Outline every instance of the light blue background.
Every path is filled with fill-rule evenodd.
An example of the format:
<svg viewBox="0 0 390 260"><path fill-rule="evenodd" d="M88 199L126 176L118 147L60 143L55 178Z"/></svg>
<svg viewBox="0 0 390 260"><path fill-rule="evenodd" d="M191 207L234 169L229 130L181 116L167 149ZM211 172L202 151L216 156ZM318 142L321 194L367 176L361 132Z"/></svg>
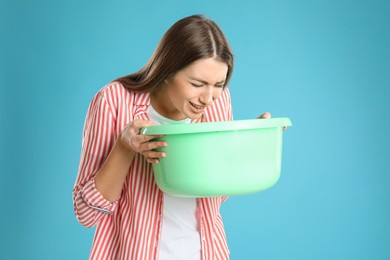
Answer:
<svg viewBox="0 0 390 260"><path fill-rule="evenodd" d="M164 32L178 19L196 13L207 14L222 27L235 52L236 66L230 86L236 119L251 119L268 110L276 117L290 117L294 125L284 134L282 179L271 189L257 194L232 197L223 205L222 210L232 259L390 259L390 194L389 157L390 17L390 1L351 1L341 0L319 1L175 1L2 1L0 7L1 31L1 129L1 216L1 259L87 259L94 232L78 224L73 214L71 193L76 176L80 152L82 127L88 104L96 91L113 79L137 70L146 63Z"/></svg>

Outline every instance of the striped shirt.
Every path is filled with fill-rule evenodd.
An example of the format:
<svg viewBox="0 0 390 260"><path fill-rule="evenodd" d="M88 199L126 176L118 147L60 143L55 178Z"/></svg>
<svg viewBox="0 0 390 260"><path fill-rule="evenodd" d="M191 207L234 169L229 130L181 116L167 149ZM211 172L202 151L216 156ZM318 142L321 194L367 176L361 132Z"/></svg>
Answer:
<svg viewBox="0 0 390 260"><path fill-rule="evenodd" d="M97 225L89 259L119 259L123 260L128 259L144 260L157 259L158 248L161 229L163 192L156 185L151 164L147 163L143 156L136 153L125 181L121 196L116 202L112 203L104 198L95 187L94 176L103 163L112 148L115 141L126 124L136 119L149 120L148 110L150 103L149 93L137 93L129 91L117 82L112 82L101 89L91 101L85 120L82 143L82 149L78 174L73 191L74 212L78 221L87 228ZM197 206L200 213L200 228L202 259L229 259L229 252L219 206L227 197L197 198ZM233 120L229 89L225 88L220 97L209 107L205 111L202 117L196 120L192 120L191 123Z"/></svg>

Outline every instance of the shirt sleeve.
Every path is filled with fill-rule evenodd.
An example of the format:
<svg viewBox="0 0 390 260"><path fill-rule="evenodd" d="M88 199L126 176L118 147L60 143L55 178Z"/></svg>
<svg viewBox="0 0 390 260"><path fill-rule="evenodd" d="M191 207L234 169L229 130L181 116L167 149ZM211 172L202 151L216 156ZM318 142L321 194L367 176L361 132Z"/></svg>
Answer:
<svg viewBox="0 0 390 260"><path fill-rule="evenodd" d="M73 191L73 198L74 210L77 220L83 225L87 227L91 227L97 224L101 217L107 214L111 214L115 209L118 202L112 203L104 198L100 192L96 189L94 177L96 173L101 166L108 155L115 141L115 119L111 109L105 97L103 92L99 91L90 103L84 125L81 156L77 178Z"/></svg>
<svg viewBox="0 0 390 260"><path fill-rule="evenodd" d="M226 107L225 105L227 121L232 121L233 119L233 114L231 98L229 89L227 87L225 90L225 101Z"/></svg>
<svg viewBox="0 0 390 260"><path fill-rule="evenodd" d="M228 88L227 87L224 91L225 107L225 112L227 120L228 121L232 121L233 119L232 103L231 100L230 92ZM227 196L223 196L222 198L221 196L221 203L225 202L228 198Z"/></svg>

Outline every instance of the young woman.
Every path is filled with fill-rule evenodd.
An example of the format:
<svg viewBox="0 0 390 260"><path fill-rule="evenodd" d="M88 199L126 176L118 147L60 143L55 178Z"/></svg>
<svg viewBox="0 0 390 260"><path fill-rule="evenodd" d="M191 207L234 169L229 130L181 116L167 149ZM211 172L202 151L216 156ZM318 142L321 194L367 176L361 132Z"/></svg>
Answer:
<svg viewBox="0 0 390 260"><path fill-rule="evenodd" d="M219 207L226 197L202 198L182 198L172 197L160 191L154 180L151 163L158 163L158 159L168 155L153 150L170 144L160 141L148 142L160 136L144 136L139 134L141 127L158 124L191 123L233 120L230 96L227 86L233 70L233 54L223 33L214 22L202 16L196 15L180 19L169 29L161 40L150 60L140 71L115 80L100 90L93 99L88 110L84 127L81 158L78 175L73 191L74 211L79 222L87 227L97 226L91 251L90 259L229 259L229 253ZM271 117L268 112L260 117Z"/></svg>

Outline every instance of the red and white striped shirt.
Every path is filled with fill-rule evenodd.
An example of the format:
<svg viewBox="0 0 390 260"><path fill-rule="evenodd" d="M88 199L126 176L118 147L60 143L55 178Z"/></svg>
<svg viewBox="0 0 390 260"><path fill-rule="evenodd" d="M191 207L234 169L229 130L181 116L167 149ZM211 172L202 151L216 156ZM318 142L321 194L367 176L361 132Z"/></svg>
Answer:
<svg viewBox="0 0 390 260"><path fill-rule="evenodd" d="M126 178L121 196L118 201L112 203L104 198L95 187L94 176L103 163L124 126L135 119L149 120L148 111L150 103L149 93L137 93L129 91L118 82L112 82L101 89L95 96L90 104L85 121L82 144L82 150L78 174L73 191L73 198L75 215L80 223L87 227L97 226L89 259L109 260L118 259L139 259L143 260L156 259L161 228L163 194L155 182L151 163L147 163L143 156L136 153ZM197 198L197 203L200 214L200 228L202 259L229 259L229 252L219 206L227 197ZM225 88L220 98L215 101L212 106L208 107L201 118L192 121L192 123L202 122L225 121L232 120L232 110L229 90Z"/></svg>

